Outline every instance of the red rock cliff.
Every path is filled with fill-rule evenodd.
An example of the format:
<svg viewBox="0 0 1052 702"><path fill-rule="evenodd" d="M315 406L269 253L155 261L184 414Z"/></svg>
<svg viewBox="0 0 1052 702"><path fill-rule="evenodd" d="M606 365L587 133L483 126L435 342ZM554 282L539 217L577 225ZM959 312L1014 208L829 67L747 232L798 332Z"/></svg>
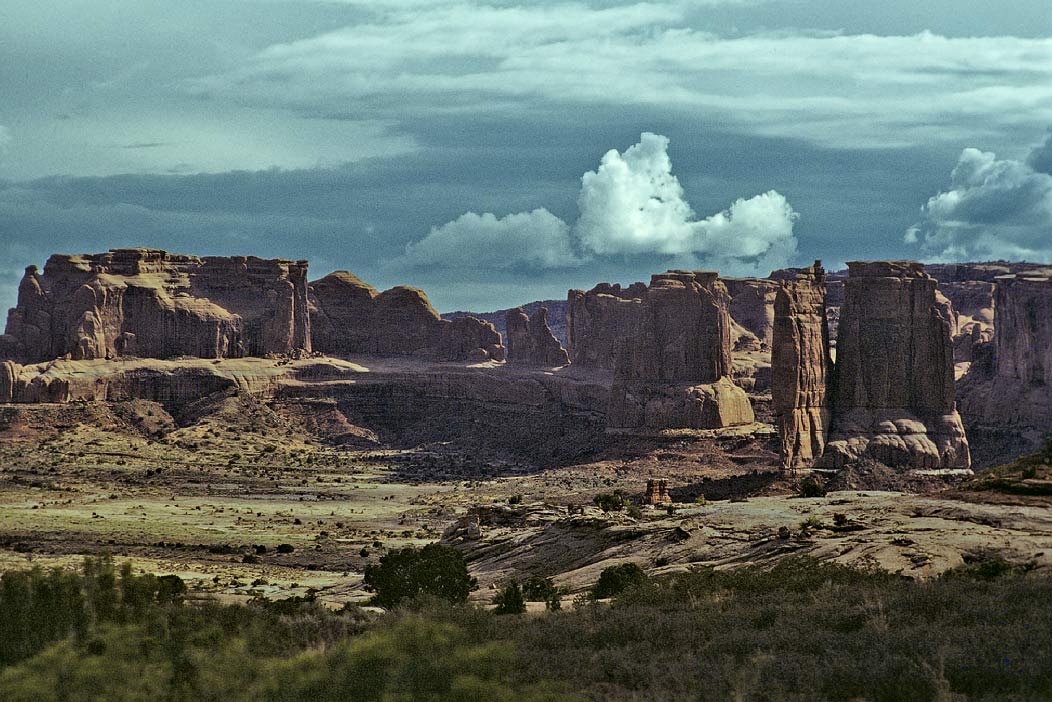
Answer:
<svg viewBox="0 0 1052 702"><path fill-rule="evenodd" d="M34 266L28 268L21 284L17 306L9 313L6 333L0 345L7 357L24 362L46 361L68 355L76 360L126 356L163 358L183 355L210 358L236 357L311 350L305 261L265 260L253 257L202 257L179 255L151 249L116 249L102 254L54 255L47 261L42 276Z"/></svg>

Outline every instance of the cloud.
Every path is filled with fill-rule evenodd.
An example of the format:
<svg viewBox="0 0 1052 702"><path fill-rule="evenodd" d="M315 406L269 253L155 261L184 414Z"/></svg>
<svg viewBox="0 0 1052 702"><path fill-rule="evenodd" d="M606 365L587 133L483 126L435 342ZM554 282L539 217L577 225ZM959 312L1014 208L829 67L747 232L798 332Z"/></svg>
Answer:
<svg viewBox="0 0 1052 702"><path fill-rule="evenodd" d="M479 214L469 212L446 224L433 228L423 240L407 245L403 262L413 267L442 267L450 269L478 269L487 270L529 267L536 268L559 268L577 265L580 261L571 248L569 227L564 221L542 208L529 212L510 214L500 218L490 213Z"/></svg>
<svg viewBox="0 0 1052 702"><path fill-rule="evenodd" d="M12 138L8 129L4 126L0 124L0 158L4 155L10 142L11 142Z"/></svg>
<svg viewBox="0 0 1052 702"><path fill-rule="evenodd" d="M906 243L919 243L924 253L934 260L971 260L997 258L1013 260L1052 261L1052 133L1042 144L1031 151L1026 161L998 159L995 154L972 148L965 148L951 174L950 188L930 198L922 209L922 219L906 232Z"/></svg>
<svg viewBox="0 0 1052 702"><path fill-rule="evenodd" d="M793 228L797 215L783 196L774 190L748 199L738 199L727 210L698 221L672 168L667 137L645 131L638 142L621 153L614 149L605 153L597 169L583 174L578 199L579 217L573 227L544 208L500 217L470 212L432 230L424 239L408 245L400 262L411 267L444 267L453 269L568 268L598 257L654 255L716 267L766 274L770 269L787 265L797 249Z"/></svg>
<svg viewBox="0 0 1052 702"><path fill-rule="evenodd" d="M732 259L759 260L776 251L780 261L795 253L793 224L797 217L783 196L774 190L747 200L738 199L729 209L702 220L697 220L678 179L672 172L667 137L643 132L639 142L622 153L612 150L604 155L597 170L584 174L578 202L580 213L575 232L585 248L597 254L611 255L653 253L670 255L701 254L712 261L728 261Z"/></svg>
<svg viewBox="0 0 1052 702"><path fill-rule="evenodd" d="M504 6L446 3L366 13L358 23L303 39L271 45L229 71L192 79L184 84L193 93L268 107L281 106L306 113L401 119L420 112L481 113L553 105L661 106L692 111L733 127L764 135L800 137L828 145L880 147L954 140L1020 124L1035 125L1052 118L1052 38L948 37L927 31L897 36L795 29L739 31L723 36L711 32L686 2L652 2L612 6L569 3Z"/></svg>

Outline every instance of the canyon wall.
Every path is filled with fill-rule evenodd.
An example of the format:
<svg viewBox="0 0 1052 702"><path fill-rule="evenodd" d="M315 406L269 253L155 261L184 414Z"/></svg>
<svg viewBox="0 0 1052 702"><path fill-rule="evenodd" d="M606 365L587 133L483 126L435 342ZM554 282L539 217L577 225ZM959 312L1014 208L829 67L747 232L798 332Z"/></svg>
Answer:
<svg viewBox="0 0 1052 702"><path fill-rule="evenodd" d="M588 291L569 290L566 313L567 323L567 350L571 363L583 367L613 370L616 364L621 341L633 332L641 309L641 299L646 292L647 286L642 283L636 283L626 288L616 284L600 283Z"/></svg>
<svg viewBox="0 0 1052 702"><path fill-rule="evenodd" d="M715 428L749 423L754 420L752 408L743 390L732 383L731 320L728 312L729 296L717 273L702 271L671 271L654 275L639 304L639 310L628 334L623 337L618 350L607 418L608 429Z"/></svg>
<svg viewBox="0 0 1052 702"><path fill-rule="evenodd" d="M101 254L50 256L41 275L34 265L27 268L19 289L17 306L9 312L5 336L0 337L0 354L19 362L39 362L67 356L77 360L132 356L162 358L181 356L223 358L311 351L311 335L307 301L307 263L246 257L203 257L177 255L154 249L117 249Z"/></svg>
<svg viewBox="0 0 1052 702"><path fill-rule="evenodd" d="M721 278L727 288L730 298L728 310L734 327L734 349L768 350L772 342L774 326L774 306L779 287L777 282L769 279L751 278Z"/></svg>
<svg viewBox="0 0 1052 702"><path fill-rule="evenodd" d="M451 320L441 319L423 291L413 287L401 286L380 292L346 271L338 271L310 284L310 310L314 350L328 354L361 354L383 356L418 356L441 360L504 360L504 349L501 338L491 324L472 317L461 317Z"/></svg>

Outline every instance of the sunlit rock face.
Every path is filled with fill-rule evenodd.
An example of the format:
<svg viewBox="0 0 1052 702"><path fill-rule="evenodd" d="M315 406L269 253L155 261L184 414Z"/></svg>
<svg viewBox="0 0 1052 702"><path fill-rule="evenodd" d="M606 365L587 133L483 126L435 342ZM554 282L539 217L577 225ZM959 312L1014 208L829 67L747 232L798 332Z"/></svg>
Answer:
<svg viewBox="0 0 1052 702"><path fill-rule="evenodd" d="M845 300L840 314L835 363L830 392L832 419L826 447L816 466L839 467L863 457L889 465L916 468L969 468L970 460L969 447L955 401L953 344L951 337L952 322L937 297L937 281L925 273L922 265L911 261L849 262L849 275L845 283Z"/></svg>
<svg viewBox="0 0 1052 702"><path fill-rule="evenodd" d="M774 304L774 320L772 338L772 400L778 428L783 469L793 471L809 468L824 451L830 417L827 402L827 382L830 365L828 328L826 316L825 271L817 261L814 266L797 270L794 279L784 279L780 284Z"/></svg>
<svg viewBox="0 0 1052 702"><path fill-rule="evenodd" d="M17 306L11 310L0 349L9 358L27 363L66 357L81 360L127 356L162 358L181 356L223 358L311 351L311 335L307 301L307 262L249 257L199 257L173 254L153 249L117 249L101 254L51 255L41 275L34 265L28 268L20 285Z"/></svg>
<svg viewBox="0 0 1052 702"><path fill-rule="evenodd" d="M451 320L442 319L421 289L401 286L380 292L347 271L338 271L310 284L310 306L314 349L322 353L335 354L390 356L416 356L440 360L503 360L505 352L500 335L490 323L471 317L461 317Z"/></svg>
<svg viewBox="0 0 1052 702"><path fill-rule="evenodd" d="M731 320L728 312L729 294L716 273L704 271L671 271L653 276L641 300L638 316L618 351L606 425L612 429L716 428L749 423L755 419L746 393L731 382Z"/></svg>

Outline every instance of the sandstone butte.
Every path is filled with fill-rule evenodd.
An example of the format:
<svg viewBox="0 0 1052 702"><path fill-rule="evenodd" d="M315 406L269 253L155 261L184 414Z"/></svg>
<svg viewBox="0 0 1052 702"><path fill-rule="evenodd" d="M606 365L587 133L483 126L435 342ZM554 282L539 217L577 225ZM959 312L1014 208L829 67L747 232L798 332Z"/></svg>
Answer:
<svg viewBox="0 0 1052 702"><path fill-rule="evenodd" d="M622 336L616 361L606 427L616 430L646 430L676 428L718 428L753 423L754 415L749 399L743 390L732 382L731 322L728 310L729 293L714 271L671 271L652 276L651 285L644 291L627 336Z"/></svg>
<svg viewBox="0 0 1052 702"><path fill-rule="evenodd" d="M17 306L9 312L6 332L0 339L0 357L27 364L67 357L76 360L124 357L157 358L191 357L220 359L318 352L388 355L417 355L438 360L501 360L504 352L499 334L487 323L471 318L443 321L420 289L401 287L380 293L348 273L338 272L308 285L306 261L266 260L253 257L195 257L148 249L117 249L101 254L50 256L41 275L35 266L28 267L19 287Z"/></svg>
<svg viewBox="0 0 1052 702"><path fill-rule="evenodd" d="M567 353L553 333L548 323L548 310L543 307L536 310L532 316L527 316L521 308L510 309L506 314L505 326L507 333L507 359L509 363L549 367L558 367L567 365L569 361Z"/></svg>
<svg viewBox="0 0 1052 702"><path fill-rule="evenodd" d="M822 294L817 265L793 282L783 283L776 315L773 392L780 421L784 466L797 469L812 455L815 467L838 468L865 458L889 465L918 469L968 469L971 463L969 446L955 400L953 346L948 307L937 298L937 283L917 262L849 262L849 274L843 285L845 294L837 336L836 355L827 384L824 409L820 396L820 366L825 364L826 348L813 349L822 321L813 296ZM792 366L795 359L804 368Z"/></svg>

